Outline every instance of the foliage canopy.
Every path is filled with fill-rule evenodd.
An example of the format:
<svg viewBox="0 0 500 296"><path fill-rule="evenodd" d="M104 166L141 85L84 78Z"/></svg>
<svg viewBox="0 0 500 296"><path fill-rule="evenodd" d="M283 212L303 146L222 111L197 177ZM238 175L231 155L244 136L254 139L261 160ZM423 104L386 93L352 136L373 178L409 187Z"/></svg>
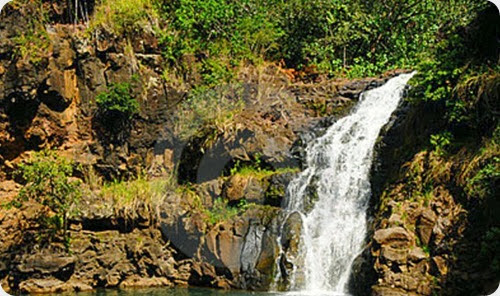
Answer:
<svg viewBox="0 0 500 296"><path fill-rule="evenodd" d="M44 150L33 154L31 158L26 162L19 165L19 175L25 180L26 184L19 193L17 198L10 203L16 207L20 207L30 200L38 203L46 207L42 212L38 213L38 222L47 233L45 239L51 239L57 235L62 235L66 240L67 220L72 208L80 197L79 182L70 179L73 173L73 164L69 161L62 157L57 155L56 151L48 150Z"/></svg>

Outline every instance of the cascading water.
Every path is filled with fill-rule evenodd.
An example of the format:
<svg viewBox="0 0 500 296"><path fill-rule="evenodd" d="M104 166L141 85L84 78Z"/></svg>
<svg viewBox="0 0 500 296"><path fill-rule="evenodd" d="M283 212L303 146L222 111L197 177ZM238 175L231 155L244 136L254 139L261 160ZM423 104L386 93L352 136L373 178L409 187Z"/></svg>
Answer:
<svg viewBox="0 0 500 296"><path fill-rule="evenodd" d="M381 128L386 124L401 99L406 84L413 74L403 74L390 80L381 87L364 92L357 106L351 114L339 120L328 129L326 134L312 142L306 147L306 168L288 185L285 209L289 215L295 212L300 213L302 220L301 242L298 257L301 261L289 277L289 290L317 295L326 294L340 294L345 293L352 263L361 251L366 233L366 212L371 191L369 179L373 148ZM310 210L307 202L312 184L317 194L315 203Z"/></svg>

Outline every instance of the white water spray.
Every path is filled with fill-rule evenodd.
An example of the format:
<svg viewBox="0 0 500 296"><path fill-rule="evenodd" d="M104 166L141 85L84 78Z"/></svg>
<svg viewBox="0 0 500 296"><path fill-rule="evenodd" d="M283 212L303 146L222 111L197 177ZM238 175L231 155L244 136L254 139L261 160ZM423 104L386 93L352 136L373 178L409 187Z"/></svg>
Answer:
<svg viewBox="0 0 500 296"><path fill-rule="evenodd" d="M303 294L320 295L341 295L346 293L346 286L349 279L351 267L354 260L361 252L366 233L366 212L371 192L369 173L372 162L373 147L381 129L387 122L401 99L406 84L413 74L403 74L390 80L383 86L363 93L357 106L351 114L339 120L328 129L326 134L310 143L306 149L306 168L288 185L285 209L288 213L300 212L303 225L301 240L300 256L304 262L303 266L296 266L294 273L290 277L290 290ZM310 212L305 211L308 189L313 179L318 198ZM303 280L297 280L295 273L303 274Z"/></svg>

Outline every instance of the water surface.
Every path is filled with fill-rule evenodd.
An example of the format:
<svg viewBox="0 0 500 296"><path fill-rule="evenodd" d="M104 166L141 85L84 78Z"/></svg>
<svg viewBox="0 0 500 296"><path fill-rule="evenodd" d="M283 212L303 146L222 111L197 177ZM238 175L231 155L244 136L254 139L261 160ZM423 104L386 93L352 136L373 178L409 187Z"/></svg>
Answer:
<svg viewBox="0 0 500 296"><path fill-rule="evenodd" d="M48 294L50 295L67 296L71 295L78 296L251 296L271 296L284 295L287 293L260 292L236 290L232 290L228 291L222 290L203 288L168 288L163 287L159 288L128 289L102 289L90 292L69 293L61 294Z"/></svg>
<svg viewBox="0 0 500 296"><path fill-rule="evenodd" d="M127 289L122 290L120 289L102 289L90 292L83 292L75 293L75 292L60 294L46 294L44 295L65 296L140 296L297 296L301 295L308 296L313 296L314 295L300 292L261 292L237 290L223 290L204 288L169 288L161 287L159 288ZM324 294L313 294L316 296L340 296L344 294L326 293Z"/></svg>

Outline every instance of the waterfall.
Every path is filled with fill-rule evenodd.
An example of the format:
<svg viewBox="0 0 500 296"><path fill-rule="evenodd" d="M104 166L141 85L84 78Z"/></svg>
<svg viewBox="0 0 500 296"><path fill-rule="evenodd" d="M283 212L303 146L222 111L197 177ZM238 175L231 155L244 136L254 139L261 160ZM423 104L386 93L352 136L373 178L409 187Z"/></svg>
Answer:
<svg viewBox="0 0 500 296"><path fill-rule="evenodd" d="M403 74L389 80L381 87L364 92L360 97L360 101L351 114L339 120L330 127L324 135L309 143L306 149L305 169L289 184L284 207L289 216L294 213L299 213L302 221L302 228L298 253L293 260L298 260L292 272L288 276L288 290L299 291L300 295L306 294L319 295L345 295L352 263L362 250L366 232L366 213L371 193L369 178L373 148L381 129L388 121L403 95L406 84L413 74ZM311 187L315 194L311 203Z"/></svg>

